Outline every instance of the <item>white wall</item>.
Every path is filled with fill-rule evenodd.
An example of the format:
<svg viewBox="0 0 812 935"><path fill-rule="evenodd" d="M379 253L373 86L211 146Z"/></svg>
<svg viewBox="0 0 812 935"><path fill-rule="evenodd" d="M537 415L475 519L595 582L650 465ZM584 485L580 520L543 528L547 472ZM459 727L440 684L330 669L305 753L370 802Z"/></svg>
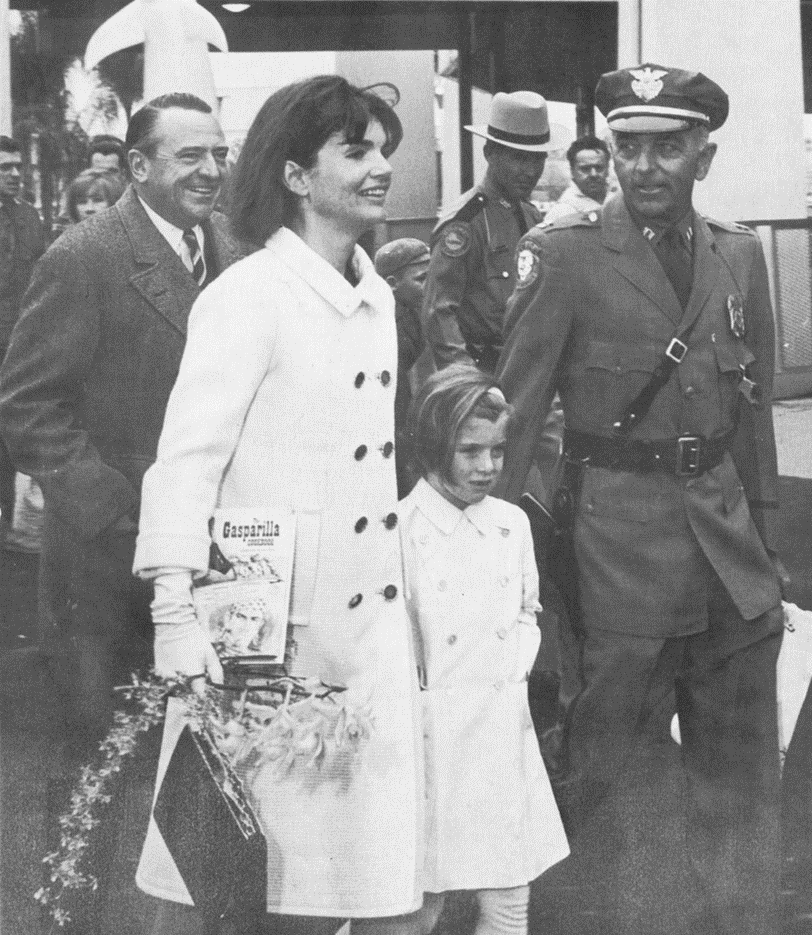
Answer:
<svg viewBox="0 0 812 935"><path fill-rule="evenodd" d="M624 68L644 61L701 71L720 84L730 96L730 115L725 125L713 135L720 148L708 179L697 187L697 207L712 215L728 219L771 220L806 216L804 114L799 0L653 0L619 0L619 65Z"/></svg>

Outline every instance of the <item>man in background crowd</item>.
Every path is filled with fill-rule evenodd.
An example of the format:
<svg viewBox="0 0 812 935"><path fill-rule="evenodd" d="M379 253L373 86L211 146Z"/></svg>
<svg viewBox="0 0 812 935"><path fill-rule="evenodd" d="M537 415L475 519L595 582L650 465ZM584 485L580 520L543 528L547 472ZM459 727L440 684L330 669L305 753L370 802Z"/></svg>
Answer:
<svg viewBox="0 0 812 935"><path fill-rule="evenodd" d="M0 374L0 419L4 438L19 469L37 479L44 493L45 512L40 574L40 620L42 647L56 685L63 694L74 755L82 759L107 730L114 702L112 688L128 680L129 671L152 663L152 631L149 587L131 574L143 474L154 460L166 403L182 357L188 312L203 286L239 256L222 217L211 214L221 186L228 149L218 121L206 102L187 94L167 94L142 107L129 122L126 147L132 184L114 207L68 229L50 248L37 267Z"/></svg>
<svg viewBox="0 0 812 935"><path fill-rule="evenodd" d="M124 142L116 137L109 135L98 135L91 139L89 149L88 168L101 172L114 173L126 176L127 164Z"/></svg>
<svg viewBox="0 0 812 935"><path fill-rule="evenodd" d="M45 233L38 212L20 197L23 165L21 147L16 141L6 136L0 136L0 360L5 356L14 326L19 316L21 300L29 282L34 264L46 249ZM13 518L15 494L15 470L4 443L0 440L0 539L5 546L14 547L14 538L11 529Z"/></svg>
<svg viewBox="0 0 812 935"><path fill-rule="evenodd" d="M494 96L487 126L468 126L464 129L485 138L484 154L488 167L483 182L464 194L449 212L441 217L433 232L431 259L423 303L423 331L437 368L456 361L473 361L481 368L492 373L502 345L502 325L505 306L515 284L514 253L519 239L542 218L540 211L529 201L543 171L549 150L563 147L564 131L549 124L546 102L541 95L524 90L508 94L500 92Z"/></svg>
<svg viewBox="0 0 812 935"><path fill-rule="evenodd" d="M398 374L395 404L396 467L399 499L404 497L413 486L406 462L406 447L403 436L408 411L412 397L412 369L423 353L425 345L421 329L420 315L426 278L430 259L430 252L427 243L415 238L400 238L386 244L377 251L374 262L377 273L386 280L392 289L396 302L396 320L398 344Z"/></svg>
<svg viewBox="0 0 812 935"><path fill-rule="evenodd" d="M574 213L594 211L602 206L607 196L610 159L609 149L604 141L593 135L586 135L574 141L566 152L572 179L571 183L554 204L546 211L545 221L550 222Z"/></svg>

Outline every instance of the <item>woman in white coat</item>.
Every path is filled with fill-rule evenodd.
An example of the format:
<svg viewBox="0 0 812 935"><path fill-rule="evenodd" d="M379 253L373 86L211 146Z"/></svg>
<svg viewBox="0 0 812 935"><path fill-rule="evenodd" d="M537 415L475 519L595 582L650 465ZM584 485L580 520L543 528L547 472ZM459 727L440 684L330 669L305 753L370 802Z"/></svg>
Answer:
<svg viewBox="0 0 812 935"><path fill-rule="evenodd" d="M191 576L208 568L208 521L215 507L279 506L298 514L290 617L297 650L291 672L346 686L349 694L372 708L375 728L359 759L341 782L305 782L303 775L275 779L271 764L252 781L251 792L270 846L266 916L252 932L335 932L342 917L362 920L352 931L376 932L375 918L405 914L420 904L422 771L416 683L402 589L393 447L393 411L397 357L393 296L356 240L384 218L391 171L387 158L402 138L398 118L382 100L332 75L287 86L267 100L249 131L233 177L232 213L236 235L265 246L228 270L201 294L191 313L184 359L168 406L156 462L145 477L135 572L155 578L156 667L221 678L215 653L195 621L190 595ZM178 905L192 902L180 878L168 869L166 849L152 824L137 878L141 889ZM164 931L180 931L190 912L163 905Z"/></svg>

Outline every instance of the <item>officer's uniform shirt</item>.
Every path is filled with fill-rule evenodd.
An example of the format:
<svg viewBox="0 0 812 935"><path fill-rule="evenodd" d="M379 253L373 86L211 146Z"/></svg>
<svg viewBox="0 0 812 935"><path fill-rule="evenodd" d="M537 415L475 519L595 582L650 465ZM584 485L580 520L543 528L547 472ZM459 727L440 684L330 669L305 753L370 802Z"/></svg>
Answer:
<svg viewBox="0 0 812 935"><path fill-rule="evenodd" d="M515 285L514 252L520 237L541 220L541 212L528 201L513 205L487 180L465 194L449 214L441 218L433 233L431 261L424 293L423 314L423 330L437 367L442 367L454 361L469 361L471 354L466 345L484 346L492 369L502 341L502 326L505 307ZM481 363L487 367L488 359Z"/></svg>
<svg viewBox="0 0 812 935"><path fill-rule="evenodd" d="M512 500L521 494L536 440L555 389L560 393L568 429L612 438L614 423L648 382L683 317L699 310L685 356L631 437L640 440L673 440L687 434L715 440L735 432L726 460L701 476L687 479L663 472L640 474L589 468L585 473L578 516L583 611L605 629L641 635L684 635L707 627L706 570L709 561L745 619L753 619L778 603L775 576L761 540L770 541L764 513L776 504L775 448L768 401L772 383L773 330L766 269L757 239L749 229L695 217L680 224L683 237L692 232L693 274L691 297L684 308L665 272L650 235L636 226L619 195L600 210L534 228L519 245L517 259L518 286L506 312L506 344L498 373L504 391L517 408L517 430L508 448L503 492ZM745 370L764 390L764 403L750 407L740 391ZM618 535L635 531L626 548L618 549Z"/></svg>

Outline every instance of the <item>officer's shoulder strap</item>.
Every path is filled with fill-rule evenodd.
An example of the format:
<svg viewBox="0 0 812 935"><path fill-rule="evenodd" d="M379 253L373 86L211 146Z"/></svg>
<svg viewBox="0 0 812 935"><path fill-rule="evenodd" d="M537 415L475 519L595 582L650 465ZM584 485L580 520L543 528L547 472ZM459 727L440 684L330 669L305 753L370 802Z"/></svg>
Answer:
<svg viewBox="0 0 812 935"><path fill-rule="evenodd" d="M469 222L481 212L487 202L487 196L478 188L473 188L463 194L460 198L448 211L441 215L433 231L433 236L437 235L442 228L451 221Z"/></svg>
<svg viewBox="0 0 812 935"><path fill-rule="evenodd" d="M601 228L601 210L591 210L573 213L550 221L544 220L531 230L536 231L542 231L549 233L582 227L591 228Z"/></svg>
<svg viewBox="0 0 812 935"><path fill-rule="evenodd" d="M725 231L730 233L743 234L747 234L752 236L756 236L754 231L746 225L733 222L725 222L703 215L702 216L705 222L712 228Z"/></svg>

